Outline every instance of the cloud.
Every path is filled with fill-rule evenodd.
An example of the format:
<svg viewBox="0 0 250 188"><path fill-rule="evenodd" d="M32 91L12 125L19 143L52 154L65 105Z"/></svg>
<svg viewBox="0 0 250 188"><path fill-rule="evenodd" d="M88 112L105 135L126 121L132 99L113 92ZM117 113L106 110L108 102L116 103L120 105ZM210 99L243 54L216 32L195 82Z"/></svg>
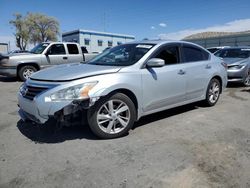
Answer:
<svg viewBox="0 0 250 188"><path fill-rule="evenodd" d="M162 27L166 27L168 25L165 23L159 23L159 26Z"/></svg>
<svg viewBox="0 0 250 188"><path fill-rule="evenodd" d="M161 39L166 39L179 40L184 38L190 35L203 32L209 32L207 31L213 32L211 31L218 32L238 32L243 31L250 30L250 19L242 19L240 20L236 20L220 25L216 25L205 28L197 29L189 28L191 29L181 30L176 32L160 34L157 36Z"/></svg>
<svg viewBox="0 0 250 188"><path fill-rule="evenodd" d="M151 26L151 29L154 30L156 29L155 26Z"/></svg>

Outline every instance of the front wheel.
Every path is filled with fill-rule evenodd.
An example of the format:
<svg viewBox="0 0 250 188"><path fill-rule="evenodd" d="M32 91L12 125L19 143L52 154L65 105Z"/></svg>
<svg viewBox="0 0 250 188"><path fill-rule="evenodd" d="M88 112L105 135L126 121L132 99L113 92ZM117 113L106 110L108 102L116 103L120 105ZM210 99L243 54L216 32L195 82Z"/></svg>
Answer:
<svg viewBox="0 0 250 188"><path fill-rule="evenodd" d="M28 65L21 67L18 72L18 74L19 78L23 81L26 81L33 73L37 71L37 70L34 66Z"/></svg>
<svg viewBox="0 0 250 188"><path fill-rule="evenodd" d="M250 86L250 69L249 69L246 77L243 84L247 87Z"/></svg>
<svg viewBox="0 0 250 188"><path fill-rule="evenodd" d="M115 138L123 136L128 133L129 129L130 130L134 123L136 118L136 110L134 104L129 97L121 93L116 93L110 97L106 97L97 102L96 105L93 106L89 109L88 114L88 121L90 128L95 135L101 138L107 139L111 138Z"/></svg>
<svg viewBox="0 0 250 188"><path fill-rule="evenodd" d="M214 106L217 102L219 98L221 91L221 85L218 79L214 78L209 82L208 87L206 93L206 99L204 101L205 105L210 106Z"/></svg>

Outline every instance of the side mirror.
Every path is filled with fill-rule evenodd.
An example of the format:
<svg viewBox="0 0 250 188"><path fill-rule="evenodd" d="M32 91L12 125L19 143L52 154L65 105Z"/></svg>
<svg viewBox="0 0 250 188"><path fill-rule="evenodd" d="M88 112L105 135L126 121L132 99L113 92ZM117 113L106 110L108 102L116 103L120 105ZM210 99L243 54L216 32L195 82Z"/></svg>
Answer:
<svg viewBox="0 0 250 188"><path fill-rule="evenodd" d="M147 67L161 67L165 65L165 61L163 59L157 58L153 58L149 60L148 61L146 64Z"/></svg>

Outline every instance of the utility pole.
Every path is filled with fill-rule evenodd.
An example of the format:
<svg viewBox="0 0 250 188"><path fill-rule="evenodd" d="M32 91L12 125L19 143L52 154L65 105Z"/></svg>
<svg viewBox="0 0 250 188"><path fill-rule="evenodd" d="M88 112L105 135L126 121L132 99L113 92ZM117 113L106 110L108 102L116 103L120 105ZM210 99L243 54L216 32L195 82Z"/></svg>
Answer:
<svg viewBox="0 0 250 188"><path fill-rule="evenodd" d="M103 17L103 29L105 33L106 31L106 12L104 12Z"/></svg>

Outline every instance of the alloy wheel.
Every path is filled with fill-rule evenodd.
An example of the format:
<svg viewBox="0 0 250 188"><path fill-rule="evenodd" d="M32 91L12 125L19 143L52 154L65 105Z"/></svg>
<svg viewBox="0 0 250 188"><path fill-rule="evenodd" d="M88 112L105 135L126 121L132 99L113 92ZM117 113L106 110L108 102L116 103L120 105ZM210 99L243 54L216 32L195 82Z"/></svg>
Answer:
<svg viewBox="0 0 250 188"><path fill-rule="evenodd" d="M212 103L216 103L217 99L218 100L220 92L220 87L218 83L214 81L211 85L209 89L209 101Z"/></svg>
<svg viewBox="0 0 250 188"><path fill-rule="evenodd" d="M246 86L250 86L250 71L249 69L248 74L244 82L245 87Z"/></svg>
<svg viewBox="0 0 250 188"><path fill-rule="evenodd" d="M24 70L23 73L23 77L26 79L28 79L34 72L35 71L29 68L28 68Z"/></svg>
<svg viewBox="0 0 250 188"><path fill-rule="evenodd" d="M115 134L119 133L127 127L130 121L130 110L127 104L120 100L114 99L108 101L101 106L97 113L97 122L100 129L106 133L111 134Z"/></svg>

